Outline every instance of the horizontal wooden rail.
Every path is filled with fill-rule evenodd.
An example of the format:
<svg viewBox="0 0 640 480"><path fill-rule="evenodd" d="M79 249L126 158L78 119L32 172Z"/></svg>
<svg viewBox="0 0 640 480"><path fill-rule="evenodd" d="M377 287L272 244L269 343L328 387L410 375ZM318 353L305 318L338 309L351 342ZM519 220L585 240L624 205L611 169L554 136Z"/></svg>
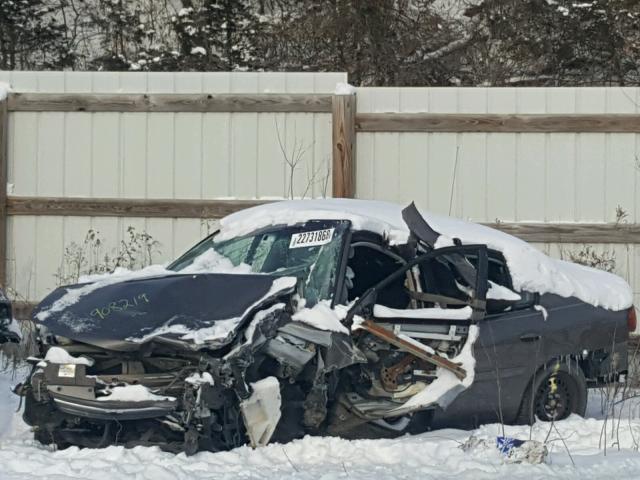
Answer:
<svg viewBox="0 0 640 480"><path fill-rule="evenodd" d="M486 225L517 237L527 242L546 243L590 243L613 244L640 244L640 224L592 223L511 223L502 222L498 223L490 223Z"/></svg>
<svg viewBox="0 0 640 480"><path fill-rule="evenodd" d="M8 100L8 111L48 112L278 112L332 113L332 95L328 94L181 94L177 93L163 94L56 93L12 93Z"/></svg>
<svg viewBox="0 0 640 480"><path fill-rule="evenodd" d="M242 209L266 203L264 200L223 200L133 199L77 198L8 196L7 201L7 214L12 215L79 216L110 216L168 218L219 218ZM485 224L530 242L551 243L612 243L617 244L640 243L640 224L592 223L522 223L501 222Z"/></svg>
<svg viewBox="0 0 640 480"><path fill-rule="evenodd" d="M260 200L185 200L127 199L39 197L26 197L10 196L7 200L7 211L9 215L79 216L111 216L134 217L167 218L220 218L239 210L266 203Z"/></svg>
<svg viewBox="0 0 640 480"><path fill-rule="evenodd" d="M505 114L445 114L423 113L357 113L355 119L355 131L364 132L452 132L541 133L640 133L640 115L634 114L523 114L519 115Z"/></svg>

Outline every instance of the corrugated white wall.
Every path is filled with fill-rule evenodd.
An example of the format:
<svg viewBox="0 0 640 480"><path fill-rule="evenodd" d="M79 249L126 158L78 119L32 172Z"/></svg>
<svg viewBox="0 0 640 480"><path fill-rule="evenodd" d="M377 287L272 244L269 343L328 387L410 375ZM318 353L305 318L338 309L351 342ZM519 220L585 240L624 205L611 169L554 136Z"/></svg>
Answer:
<svg viewBox="0 0 640 480"><path fill-rule="evenodd" d="M278 141L278 129L289 155L297 145L305 150L295 173L294 196L302 196L313 177L314 181L306 196L323 196L323 180L329 172L331 157L331 114L290 113L284 114L252 113L45 113L16 112L10 114L8 181L11 195L64 197L213 199L220 198L282 198L288 196L289 176ZM123 239L129 226L148 233L161 243L157 261L165 261L176 257L206 233L206 225L196 219L170 219L51 217L10 216L8 252L8 282L19 294L31 300L38 300L55 286L55 274L61 266L64 247L73 242L82 242L89 229L97 230L107 242L101 252L108 253ZM134 93L332 93L337 82L347 81L345 73L148 73L30 72L0 72L0 81L9 82L16 91ZM325 191L331 193L330 178Z"/></svg>
<svg viewBox="0 0 640 480"><path fill-rule="evenodd" d="M424 209L476 221L615 222L617 205L627 212L626 222L640 223L640 143L637 134L506 133L358 133L356 193L358 197L382 199L403 203L414 200ZM357 92L358 112L503 113L639 113L640 89L634 88L359 88ZM640 304L640 245L616 245L602 244L594 247L615 256L618 273L628 279L634 287L636 304ZM584 245L549 244L538 246L553 256L568 258L568 252L580 250Z"/></svg>

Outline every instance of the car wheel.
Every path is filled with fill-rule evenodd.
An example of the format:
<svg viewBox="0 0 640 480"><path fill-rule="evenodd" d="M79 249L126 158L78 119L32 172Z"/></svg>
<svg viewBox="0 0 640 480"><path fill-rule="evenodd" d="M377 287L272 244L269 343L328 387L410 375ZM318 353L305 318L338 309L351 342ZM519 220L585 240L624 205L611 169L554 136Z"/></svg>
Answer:
<svg viewBox="0 0 640 480"><path fill-rule="evenodd" d="M524 393L518 418L518 423L532 424L536 419L543 421L554 421L563 419L574 413L582 416L585 412L587 400L587 388L585 376L581 369L575 365L569 366L565 363L558 362L537 372L535 376Z"/></svg>

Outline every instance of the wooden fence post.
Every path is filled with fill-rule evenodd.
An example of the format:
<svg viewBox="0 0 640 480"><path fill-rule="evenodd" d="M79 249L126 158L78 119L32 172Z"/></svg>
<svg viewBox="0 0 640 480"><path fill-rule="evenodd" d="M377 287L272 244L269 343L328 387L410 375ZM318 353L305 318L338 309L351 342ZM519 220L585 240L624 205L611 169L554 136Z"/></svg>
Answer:
<svg viewBox="0 0 640 480"><path fill-rule="evenodd" d="M8 158L8 97L0 100L0 286L6 289L7 248L7 180Z"/></svg>
<svg viewBox="0 0 640 480"><path fill-rule="evenodd" d="M353 198L355 194L356 143L355 130L356 94L334 95L332 102L332 152L333 158L332 169L333 198Z"/></svg>

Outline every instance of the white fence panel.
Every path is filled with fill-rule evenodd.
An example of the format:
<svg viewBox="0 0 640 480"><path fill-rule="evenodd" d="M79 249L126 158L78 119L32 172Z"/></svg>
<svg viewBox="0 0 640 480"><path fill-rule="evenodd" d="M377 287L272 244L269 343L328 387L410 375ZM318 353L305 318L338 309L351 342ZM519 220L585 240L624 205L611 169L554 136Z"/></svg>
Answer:
<svg viewBox="0 0 640 480"><path fill-rule="evenodd" d="M101 113L17 112L9 114L9 194L23 196L191 199L251 198L318 197L331 192L331 119L328 113ZM356 196L406 203L414 199L422 208L475 221L614 222L618 205L627 213L623 221L640 224L640 147L638 134L588 133L358 133L357 138ZM24 298L37 301L57 284L55 276L64 265L63 250L72 243L81 244L89 230L97 230L106 243L91 255L111 255L120 242L127 239L129 226L149 234L160 243L155 261L173 259L207 232L207 224L195 219L173 219L90 217L42 217L14 216L9 219L8 267L9 283ZM507 113L639 113L640 88L359 88L357 92L358 112ZM10 82L17 91L137 93L331 93L337 82L346 81L346 74L280 73L158 73L0 72L0 81ZM618 272L630 280L640 304L640 246L600 244L593 248L614 255ZM540 246L551 255L568 258L569 252L581 250L583 245L549 244ZM303 154L292 176L282 150L290 157L298 150Z"/></svg>
<svg viewBox="0 0 640 480"><path fill-rule="evenodd" d="M8 182L10 195L25 196L182 199L251 198L276 198L330 195L331 115L327 113L100 113L16 112L10 114ZM8 266L8 283L23 298L38 300L56 285L55 275L64 263L63 250L73 242L81 244L89 229L97 230L106 242L102 249L102 255L111 253L127 236L127 227L134 226L137 232L145 231L161 243L156 261L166 261L175 257L202 236L200 220L171 219L44 217L11 217L9 221ZM78 93L332 93L337 82L346 82L346 73L141 73L37 72L0 72L0 81L9 82L17 92ZM291 156L297 147L303 152L294 173L292 186L282 150Z"/></svg>
<svg viewBox="0 0 640 480"><path fill-rule="evenodd" d="M638 134L601 133L358 133L356 195L360 198L382 199L405 203L414 200L421 207L429 211L481 222L612 222L616 220L616 208L621 207L627 215L623 221L640 223L640 148ZM559 113L639 113L640 88L358 88L358 113L404 112L453 113L507 113L530 114ZM629 280L634 288L636 304L640 304L640 246L604 244L593 247L598 251L615 255L616 271ZM569 253L579 251L584 245L553 244L540 246L554 256L567 258Z"/></svg>

